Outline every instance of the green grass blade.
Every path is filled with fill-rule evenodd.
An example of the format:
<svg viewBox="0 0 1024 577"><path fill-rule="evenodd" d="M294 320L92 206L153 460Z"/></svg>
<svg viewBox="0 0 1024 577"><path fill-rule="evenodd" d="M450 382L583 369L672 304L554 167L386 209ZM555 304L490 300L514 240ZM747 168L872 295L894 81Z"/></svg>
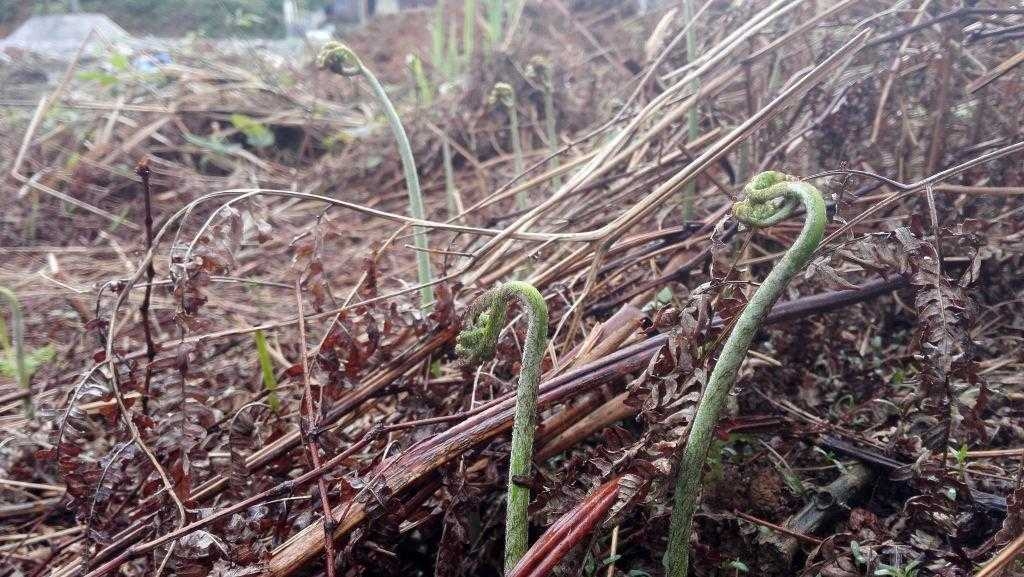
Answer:
<svg viewBox="0 0 1024 577"><path fill-rule="evenodd" d="M263 386L268 392L268 403L270 407L275 413L279 411L280 403L276 391L278 385L268 347L265 335L262 330L258 330L253 333L262 375L262 380Z"/></svg>

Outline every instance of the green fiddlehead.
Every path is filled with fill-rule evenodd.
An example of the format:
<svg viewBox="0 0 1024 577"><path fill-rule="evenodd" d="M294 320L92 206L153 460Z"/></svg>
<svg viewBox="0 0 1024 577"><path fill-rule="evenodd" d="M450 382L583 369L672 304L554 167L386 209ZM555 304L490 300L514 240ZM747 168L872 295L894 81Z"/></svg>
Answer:
<svg viewBox="0 0 1024 577"><path fill-rule="evenodd" d="M380 82L349 47L339 42L333 41L326 43L318 54L317 65L341 76L350 77L362 76L370 86L375 95L381 103L397 143L408 193L411 217L421 220L426 220L423 200L414 158L409 140L398 114ZM428 245L424 227L414 227L414 244L417 250L418 281L421 286L421 306L425 309L429 308L434 299L432 285L432 275L428 251Z"/></svg>
<svg viewBox="0 0 1024 577"><path fill-rule="evenodd" d="M530 283L511 281L489 290L475 300L467 313L467 326L457 337L456 351L470 363L478 363L493 357L501 327L505 324L509 299L518 299L528 319L527 336L523 350L519 383L517 388L508 481L505 547L505 571L512 569L528 549L528 525L527 510L530 498L530 489L519 480L529 475L536 424L536 410L542 363L547 345L548 311L542 295Z"/></svg>
<svg viewBox="0 0 1024 577"><path fill-rule="evenodd" d="M732 206L732 215L750 228L761 228L773 225L789 217L799 203L806 209L806 218L800 234L753 295L736 322L715 365L699 404L683 450L676 481L668 547L664 560L667 577L685 577L688 567L689 535L699 492L702 469L707 457L715 425L754 336L768 313L790 280L804 268L822 240L827 220L824 198L816 188L789 175L768 171L755 176L745 188L746 198Z"/></svg>

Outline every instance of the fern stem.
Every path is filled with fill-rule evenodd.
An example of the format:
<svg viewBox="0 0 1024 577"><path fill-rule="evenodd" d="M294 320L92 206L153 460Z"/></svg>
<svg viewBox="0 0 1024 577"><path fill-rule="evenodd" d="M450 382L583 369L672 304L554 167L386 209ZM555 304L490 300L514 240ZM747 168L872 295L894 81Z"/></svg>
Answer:
<svg viewBox="0 0 1024 577"><path fill-rule="evenodd" d="M683 19L688 25L685 36L687 57L686 61L692 62L696 60L697 41L695 27L693 21L693 11L692 0L683 0ZM696 180L690 180L683 189L682 210L682 215L684 222L693 219L696 190ZM699 116L698 105L696 101L687 113L687 130L688 142L694 142L699 136ZM698 93L700 86L699 80L694 80L690 86L694 93Z"/></svg>
<svg viewBox="0 0 1024 577"><path fill-rule="evenodd" d="M366 79L375 95L381 103L397 143L407 187L410 207L410 216L420 220L426 220L424 205L414 158L408 137L395 108L380 82L351 49L339 42L332 41L325 44L318 56L318 65L342 76L350 77L361 76ZM425 228L416 226L413 238L417 254L418 280L420 285L421 307L425 310L429 310L434 300L431 270Z"/></svg>
<svg viewBox="0 0 1024 577"><path fill-rule="evenodd" d="M475 47L476 19L476 0L464 0L463 9L463 53L467 66L472 63Z"/></svg>
<svg viewBox="0 0 1024 577"><path fill-rule="evenodd" d="M19 387L26 389L30 388L29 374L26 362L24 343L24 324L22 310L16 294L8 288L0 286L0 294L7 300L11 314L11 337L13 348L13 365L15 376L15 380ZM34 410L30 389L24 401L24 407L26 418L34 418Z"/></svg>
<svg viewBox="0 0 1024 577"><path fill-rule="evenodd" d="M558 154L560 149L557 132L557 121L554 103L554 86L552 68L550 61L542 56L533 56L527 69L527 74L534 82L540 85L543 97L545 130L549 148L552 155L550 165L552 169L557 169L561 163ZM552 180L553 188L558 189L561 185L561 177L556 175Z"/></svg>
<svg viewBox="0 0 1024 577"><path fill-rule="evenodd" d="M821 194L815 187L779 172L770 171L756 175L745 188L746 199L733 205L732 213L739 221L752 228L767 227L786 219L800 202L807 212L804 225L798 237L755 292L739 317L720 354L702 396L683 451L676 482L668 545L664 561L667 577L685 577L688 567L688 550L692 519L696 506L703 466L706 460L716 422L736 379L738 371L762 322L791 279L806 266L822 239L826 223L826 207Z"/></svg>
<svg viewBox="0 0 1024 577"><path fill-rule="evenodd" d="M504 0L488 0L485 6L486 10L488 47L492 50L496 49L502 38L502 34L504 15Z"/></svg>
<svg viewBox="0 0 1024 577"><path fill-rule="evenodd" d="M460 214L461 210L455 183L452 154L450 143L447 134L442 134L442 156L445 181L445 186L448 209L448 218L453 219Z"/></svg>
<svg viewBox="0 0 1024 577"><path fill-rule="evenodd" d="M473 302L467 314L469 324L458 336L456 350L471 362L479 362L493 356L499 333L506 320L508 303L513 298L518 300L528 320L527 335L522 355L519 382L517 389L509 468L504 563L507 572L512 569L528 550L528 507L530 499L530 487L522 481L530 474L536 423L536 410L542 363L547 345L548 311L543 296L530 284L519 281L511 281L487 291Z"/></svg>
<svg viewBox="0 0 1024 577"><path fill-rule="evenodd" d="M515 92L511 85L503 82L495 83L488 100L505 108L509 116L509 127L511 135L511 142L513 151L514 171L517 177L525 172L522 146L520 136ZM521 211L525 211L528 207L527 191L523 189L518 192L516 196L517 208Z"/></svg>
<svg viewBox="0 0 1024 577"><path fill-rule="evenodd" d="M418 105L423 106L429 106L432 104L433 90L425 73L421 59L416 54L409 54L406 58L406 63L415 88L416 97Z"/></svg>
<svg viewBox="0 0 1024 577"><path fill-rule="evenodd" d="M435 70L441 71L443 75L447 78L449 74L445 60L445 31L444 22L445 0L439 0L436 4L432 20L429 26L431 37L431 63Z"/></svg>
<svg viewBox="0 0 1024 577"><path fill-rule="evenodd" d="M445 80L450 80L458 76L461 72L461 65L458 48L458 23L453 21L449 23L448 32L448 36L446 52L446 68L448 71L448 78Z"/></svg>

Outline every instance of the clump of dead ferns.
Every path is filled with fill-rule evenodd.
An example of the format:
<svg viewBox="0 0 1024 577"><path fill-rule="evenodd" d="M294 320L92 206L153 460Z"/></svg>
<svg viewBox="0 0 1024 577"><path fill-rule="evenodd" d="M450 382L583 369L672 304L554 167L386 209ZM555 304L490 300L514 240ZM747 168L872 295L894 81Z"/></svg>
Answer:
<svg viewBox="0 0 1024 577"><path fill-rule="evenodd" d="M440 489L440 474L461 461L460 471L482 470L496 457L477 451L511 428L512 398L507 394L448 404L449 413L424 415L390 398L397 382L417 382L435 360L443 360L458 329L456 312L476 290L515 276L525 277L558 302L550 350L554 362L540 384L539 407L546 412L538 444L539 462L575 445L638 411L623 400L622 381L649 368L674 337L672 333L644 337L634 330L638 312L666 282L696 276L713 258L714 233L736 186L726 181L731 159L746 150L748 171L791 162L807 177L825 167L809 157L817 136L841 129L854 95L878 99L880 116L892 85L905 80L895 71L882 87L872 85L878 51L913 39L927 14L922 7L914 25L873 33L858 22L888 19L846 1L806 15L797 2L760 3L715 36L683 68L668 70L675 48L688 33L681 22L652 58L614 118L574 144L557 165L541 157L516 180L477 200L457 220L442 222L338 199L335 195L274 188L235 188L202 195L165 219L149 250L105 309L104 356L68 397L72 406L96 379L109 388L104 400L113 402L123 453L158 480L166 496L162 517L116 522L117 536L88 560L64 557L54 575L109 574L128 561L154 555L159 564L233 516L316 483L320 489L314 508L321 519L294 533L268 555L265 574L288 575L323 555L326 540L349 536L384 513L407 519ZM230 485L226 475L213 469L185 494L133 418L143 410L129 404L121 380L127 364L145 352L119 350L132 295L143 282L150 262L172 260L180 300L206 263L197 253L224 220L266 199L388 222L396 229L416 227L429 233L429 246L418 246L420 256L437 250L447 266L436 278L385 292L360 296L375 274L367 267L347 298L302 316L308 288L297 282L284 287L299 312L252 326L218 327L162 342L161 361L188 347L262 331L299 340L297 367L288 375L302 384L301 416L292 419L280 437L240 460L239 469L254 476L298 448L311 455L302 472L197 519L188 509L210 501ZM974 175L1024 148L1004 134L998 142L963 140L975 152L953 162L943 161L944 122L902 117L903 126L888 126L888 117L869 118L874 145L887 151L904 150L903 133L928 134L932 148L898 164L886 153L853 168L885 172L887 180L864 175L862 188L841 201L857 205L825 238L826 245L872 229L861 224L880 212L901 220L906 213L886 212L903 201L942 194L1011 194L1006 180L980 178L951 186L951 178ZM350 317L381 303L403 303L427 284L439 286L435 317L394 338L395 355L360 371L340 397L321 403L311 385L327 371L316 365L326 346L306 348L311 323L326 318L321 345ZM568 551L559 545L580 543L612 513L625 523L644 489L657 494L658 477L641 478L625 464L598 480L597 488L548 529L513 572L518 575L542 575ZM785 320L877 297L906 283L901 277L879 281L858 273L858 290L829 291L784 303L768 320ZM746 107L732 123L704 122L697 137L689 133L691 112L720 98L725 103L738 89L747 91ZM677 199L687 188L697 189L693 226L660 226L661 218L680 223ZM531 192L544 201L505 221L487 219ZM688 337L709 343L730 319L710 318ZM328 489L325 477L359 470L358 488ZM782 51L803 42L807 34L820 36L821 57ZM593 322L594 308L609 301L617 313L601 326ZM333 454L316 441L340 430ZM438 379L479 380L442 367ZM710 4L696 9L694 22L710 23ZM756 76L772 97L759 100L751 83ZM751 53L747 47L770 32L772 40ZM657 75L663 90L645 100ZM617 394L608 400L596 391L610 385ZM825 22L839 25L828 33L814 27ZM865 196L884 186L888 192L873 199ZM413 442L409 430L430 430ZM853 156L853 142L839 156ZM652 280L643 267L658 267ZM202 213L199 226L186 224ZM455 282L467 288L452 295ZM711 363L708 353L694 363ZM734 174L737 184L750 174Z"/></svg>

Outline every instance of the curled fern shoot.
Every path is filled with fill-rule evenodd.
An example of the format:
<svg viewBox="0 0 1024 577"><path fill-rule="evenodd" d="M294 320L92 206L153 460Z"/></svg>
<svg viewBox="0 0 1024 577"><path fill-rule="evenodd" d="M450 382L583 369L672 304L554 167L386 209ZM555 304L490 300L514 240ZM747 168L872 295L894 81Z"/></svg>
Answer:
<svg viewBox="0 0 1024 577"><path fill-rule="evenodd" d="M806 218L800 234L755 292L740 315L723 347L701 398L683 450L676 482L668 546L664 561L667 577L683 577L687 574L689 537L699 492L702 471L712 439L713 430L753 339L768 313L792 278L806 266L823 238L827 219L824 199L816 188L791 176L769 170L755 176L745 188L746 198L732 206L732 214L740 222L753 229L771 226L788 218L800 203L805 208Z"/></svg>
<svg viewBox="0 0 1024 577"><path fill-rule="evenodd" d="M512 569L528 549L528 521L527 512L531 491L521 480L529 475L532 458L541 367L547 345L548 311L542 295L530 284L519 281L511 281L489 290L475 300L467 313L467 325L457 338L456 352L470 363L480 363L494 356L500 330L506 321L508 302L514 298L518 300L528 320L527 335L522 355L519 382L517 389L509 469L504 563L507 571Z"/></svg>
<svg viewBox="0 0 1024 577"><path fill-rule="evenodd" d="M341 76L350 77L363 76L380 102L395 137L401 160L408 193L411 217L421 220L426 220L425 211L415 162L408 137L395 108L380 82L372 72L366 68L356 54L347 46L339 42L332 41L325 44L318 55L317 62L319 66ZM429 309L434 299L432 285L432 276L425 230L421 227L414 227L414 244L417 250L418 281L422 287L420 291L422 308Z"/></svg>

